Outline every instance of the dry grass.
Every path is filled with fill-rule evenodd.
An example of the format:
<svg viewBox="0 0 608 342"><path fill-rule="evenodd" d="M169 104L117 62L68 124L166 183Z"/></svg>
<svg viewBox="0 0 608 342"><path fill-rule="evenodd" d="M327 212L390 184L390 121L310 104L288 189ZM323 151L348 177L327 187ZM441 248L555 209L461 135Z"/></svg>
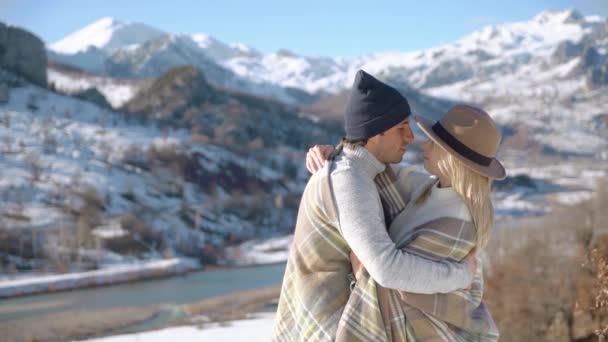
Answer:
<svg viewBox="0 0 608 342"><path fill-rule="evenodd" d="M219 321L240 319L245 318L247 314L258 311L273 302L280 295L280 287L274 287L270 288L266 288L251 290L233 294L215 297L193 304L187 306L190 316L194 317L202 315L207 317L212 321Z"/></svg>
<svg viewBox="0 0 608 342"><path fill-rule="evenodd" d="M605 322L608 318L608 253L597 248L595 248L590 252L589 262L594 280L593 289L591 295L593 298L592 314L601 322ZM597 328L595 332L598 337L603 341L608 335L608 324ZM603 248L608 247L604 245Z"/></svg>
<svg viewBox="0 0 608 342"><path fill-rule="evenodd" d="M488 272L486 272L485 299L491 310L501 333L501 341L573 341L574 310L587 310L584 295L589 293L589 282L582 281L588 272L583 266L587 259L590 242L602 223L606 221L606 187L602 185L599 189L598 194L592 202L573 207L557 208L550 214L542 218L518 220L511 224L503 224L493 237L487 249L489 258ZM607 291L606 283L608 278L606 264L596 263L600 267L597 272L599 284L604 286L603 291ZM596 292L601 298L602 310L606 309L608 292L600 292L598 285ZM592 334L576 341L588 341L595 340ZM555 336L558 330L559 339Z"/></svg>
<svg viewBox="0 0 608 342"><path fill-rule="evenodd" d="M123 309L116 309L88 312L75 311L39 317L35 317L12 321L0 322L0 330L2 333L2 341L20 341L63 341L75 339L83 339L102 334L108 334L121 328L136 324L149 318L156 312L151 308L127 308Z"/></svg>
<svg viewBox="0 0 608 342"><path fill-rule="evenodd" d="M0 330L2 334L2 341L62 341L111 335L113 333L138 332L138 325L155 318L163 308L159 306L147 306L100 310L82 311L73 311L4 322L0 322ZM246 318L249 313L262 311L273 302L279 295L280 287L258 289L206 299L202 301L183 306L186 316L178 321L167 322L168 325L196 324L201 326L207 323ZM205 321L201 321L201 316L205 317ZM14 312L15 308L8 309ZM256 340L255 336L251 337Z"/></svg>

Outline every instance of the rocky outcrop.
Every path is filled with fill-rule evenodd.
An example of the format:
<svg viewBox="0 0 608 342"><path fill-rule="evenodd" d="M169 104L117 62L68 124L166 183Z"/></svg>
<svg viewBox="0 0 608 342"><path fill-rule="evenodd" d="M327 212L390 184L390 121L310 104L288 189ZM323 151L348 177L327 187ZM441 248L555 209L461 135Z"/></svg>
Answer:
<svg viewBox="0 0 608 342"><path fill-rule="evenodd" d="M43 42L35 35L25 30L0 23L0 67L23 77L34 84L45 87L47 86L47 76L46 72L47 58Z"/></svg>
<svg viewBox="0 0 608 342"><path fill-rule="evenodd" d="M560 43L555 49L551 57L552 64L561 64L566 62L582 54L584 47L580 44L576 44L569 40L567 40Z"/></svg>
<svg viewBox="0 0 608 342"><path fill-rule="evenodd" d="M567 77L574 77L585 76L587 87L590 89L606 84L606 78L608 75L608 68L606 65L606 56L601 55L594 46L573 45L569 46L567 42L565 45L560 44L561 48L556 49L551 59L557 62L559 60L564 62L575 56L571 55L577 52L579 60L576 66L568 73Z"/></svg>
<svg viewBox="0 0 608 342"><path fill-rule="evenodd" d="M471 65L458 59L450 59L442 62L437 66L428 72L421 86L422 88L429 87L427 88L454 83L469 79L474 76L474 71Z"/></svg>
<svg viewBox="0 0 608 342"><path fill-rule="evenodd" d="M2 104L7 103L9 99L9 95L8 86L4 83L0 83L0 104Z"/></svg>
<svg viewBox="0 0 608 342"><path fill-rule="evenodd" d="M106 108L112 108L110 104L107 100L104 95L95 88L90 88L75 94L73 96L86 101L94 103L101 107Z"/></svg>
<svg viewBox="0 0 608 342"><path fill-rule="evenodd" d="M594 47L591 46L587 46L584 50L581 57L581 63L580 67L585 70L596 67L600 64L601 60L601 56Z"/></svg>
<svg viewBox="0 0 608 342"><path fill-rule="evenodd" d="M338 140L341 125L334 123L317 123L307 118L299 116L297 108L274 100L210 85L199 68L192 66L181 66L173 69L164 74L148 87L142 90L124 106L123 110L147 119L191 129L198 135L205 136L211 142L233 147L240 150L258 147L288 145L299 148L303 148L317 141Z"/></svg>
<svg viewBox="0 0 608 342"><path fill-rule="evenodd" d="M143 165L155 170L161 166L183 177L183 183L196 184L198 189L206 193L217 193L219 188L234 200L226 201L218 199L210 210L215 215L230 215L246 223L237 237L249 237L248 232L260 231L268 224L262 222L275 222L271 212L277 212L274 201L263 201L260 196L284 191L283 179L295 179L298 175L297 164L275 152L292 146L300 150L316 141L337 141L339 137L334 126L325 127L319 123L299 116L296 108L271 100L210 85L206 79L206 72L194 66L183 66L172 69L144 88L123 107L123 111L155 123L164 128L177 127L190 130L192 142L197 145L189 151L168 143L155 144L148 148L147 159L141 157L141 153L135 152L128 158L139 165ZM202 232L229 242L214 242L216 246L208 245L206 239L202 248L196 240L179 242L180 254L198 257L203 263L216 263L223 258L214 247L233 241L232 235L224 229L217 231L201 222L198 212L185 208L180 210L179 217L190 225L199 227ZM261 172L252 173L258 168L249 162L241 162L241 156L270 155L279 157L272 167L280 178L269 179ZM295 200L292 195L281 197L281 220L292 213L294 218L299 199ZM183 196L184 185L169 186L163 191L172 196ZM220 149L225 149L237 152L234 159L223 159ZM116 243L132 243L133 239Z"/></svg>
<svg viewBox="0 0 608 342"><path fill-rule="evenodd" d="M586 77L586 87L591 90L596 89L600 87L608 85L608 61L601 66L588 70Z"/></svg>
<svg viewBox="0 0 608 342"><path fill-rule="evenodd" d="M126 104L124 109L129 112L144 115L159 120L166 120L179 119L187 108L192 107L196 107L201 104L209 102L220 102L221 98L209 84L200 70L193 66L184 66L175 68L162 75L148 88L143 90Z"/></svg>

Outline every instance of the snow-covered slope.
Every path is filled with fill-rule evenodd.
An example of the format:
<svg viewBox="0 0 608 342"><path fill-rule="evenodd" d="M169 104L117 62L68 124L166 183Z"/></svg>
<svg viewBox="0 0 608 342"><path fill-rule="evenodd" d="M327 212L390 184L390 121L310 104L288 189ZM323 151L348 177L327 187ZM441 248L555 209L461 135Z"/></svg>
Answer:
<svg viewBox="0 0 608 342"><path fill-rule="evenodd" d="M156 122L143 122L126 113L114 112L68 96L62 96L34 86L11 88L9 103L0 105L1 167L3 176L0 181L2 193L0 216L2 220L1 233L6 242L27 238L26 246L15 243L0 253L0 264L13 266L21 270L58 269L59 265L73 271L107 266L135 260L155 260L175 256L189 256L199 259L203 265L210 262L231 262L222 250L225 245L288 231L293 227L297 201L307 177L301 158L304 152L286 146L266 148L265 152L242 154L220 145L196 141L197 137L190 130L159 126Z"/></svg>
<svg viewBox="0 0 608 342"><path fill-rule="evenodd" d="M204 33L197 33L188 36L197 44L197 46L205 51L206 55L215 60L220 61L238 57L257 57L261 56L261 53L254 49L242 43L226 44Z"/></svg>
<svg viewBox="0 0 608 342"><path fill-rule="evenodd" d="M149 82L137 80L120 79L104 76L89 74L75 70L70 70L56 66L48 66L47 71L48 83L52 85L54 88L63 93L72 94L81 92L86 89L95 88L104 96L113 108L119 108L136 95L137 92Z"/></svg>
<svg viewBox="0 0 608 342"><path fill-rule="evenodd" d="M232 71L213 60L211 56L218 57L224 55L241 55L240 48L231 48L209 38L204 41L200 35L167 34L136 46L130 46L118 49L105 61L104 66L107 74L118 77L128 77L135 78L156 77L175 67L186 65L193 65L201 69L212 84L228 88L235 89L262 96L278 99L287 103L295 103L299 101L282 86L273 84L259 80L254 80L239 76ZM203 50L201 46L209 46Z"/></svg>

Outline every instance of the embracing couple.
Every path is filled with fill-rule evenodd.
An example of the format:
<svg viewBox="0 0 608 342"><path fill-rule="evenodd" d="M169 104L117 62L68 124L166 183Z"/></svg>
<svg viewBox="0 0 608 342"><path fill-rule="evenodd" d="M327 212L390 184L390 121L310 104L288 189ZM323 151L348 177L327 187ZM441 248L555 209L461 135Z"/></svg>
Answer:
<svg viewBox="0 0 608 342"><path fill-rule="evenodd" d="M415 122L429 139L423 144L425 173L399 163L408 145L415 138L410 127L411 111L407 100L395 89L361 70L356 75L345 114L345 137L337 147L317 146L308 152L306 166L313 174L304 191L299 209L293 241L282 285L272 341L496 341L498 332L490 313L482 301L483 291L482 267L477 265L477 255L486 245L492 228L494 214L490 191L492 179L504 179L505 170L495 157L501 138L499 130L489 115L479 108L465 105L454 106L435 124L416 115Z"/></svg>

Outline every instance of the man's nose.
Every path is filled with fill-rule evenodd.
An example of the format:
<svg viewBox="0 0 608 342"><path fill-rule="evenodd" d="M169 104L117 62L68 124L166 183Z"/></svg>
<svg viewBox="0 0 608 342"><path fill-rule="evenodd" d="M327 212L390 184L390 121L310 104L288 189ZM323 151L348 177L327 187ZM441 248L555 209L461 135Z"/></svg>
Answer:
<svg viewBox="0 0 608 342"><path fill-rule="evenodd" d="M411 128L409 127L405 130L404 137L405 139L408 143L414 140L415 137L413 132Z"/></svg>

